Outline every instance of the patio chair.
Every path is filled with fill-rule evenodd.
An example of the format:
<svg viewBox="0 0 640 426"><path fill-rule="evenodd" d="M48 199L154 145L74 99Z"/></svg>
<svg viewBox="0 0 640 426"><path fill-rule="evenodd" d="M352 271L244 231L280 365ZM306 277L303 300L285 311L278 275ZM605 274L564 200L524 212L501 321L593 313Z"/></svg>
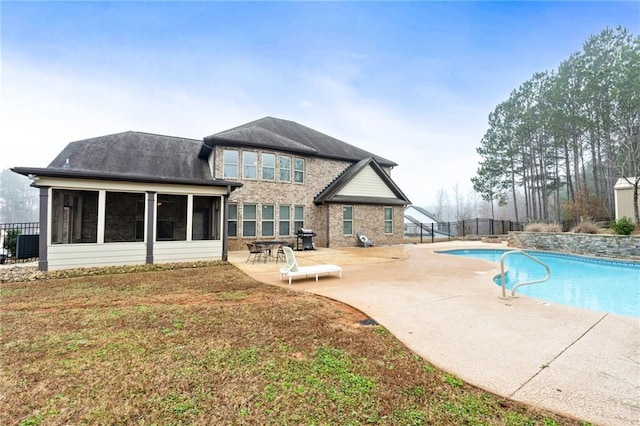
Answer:
<svg viewBox="0 0 640 426"><path fill-rule="evenodd" d="M285 261L286 261L286 259L283 247L289 247L293 249L293 243L282 243L278 248L275 259L277 264L280 260Z"/></svg>
<svg viewBox="0 0 640 426"><path fill-rule="evenodd" d="M315 276L315 280L318 281L319 274L325 274L338 273L341 279L342 273L342 269L340 266L329 264L321 264L309 266L299 266L296 259L292 248L287 246L282 246L286 260L286 264L280 269L280 280L287 276L290 286L292 282L292 278L302 276L306 277L311 276Z"/></svg>
<svg viewBox="0 0 640 426"><path fill-rule="evenodd" d="M358 231L357 234L358 239L363 247L372 247L376 244L366 236L363 232L364 231Z"/></svg>
<svg viewBox="0 0 640 426"><path fill-rule="evenodd" d="M266 247L260 245L255 243L247 243L247 247L249 251L249 255L245 263L248 263L250 259L254 264L256 260L260 261L262 259L265 264L266 262L268 253Z"/></svg>

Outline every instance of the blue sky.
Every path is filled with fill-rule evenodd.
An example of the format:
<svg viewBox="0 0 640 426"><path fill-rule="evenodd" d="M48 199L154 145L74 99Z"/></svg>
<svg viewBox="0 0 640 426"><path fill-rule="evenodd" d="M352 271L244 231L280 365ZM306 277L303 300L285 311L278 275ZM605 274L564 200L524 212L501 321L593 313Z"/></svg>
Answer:
<svg viewBox="0 0 640 426"><path fill-rule="evenodd" d="M128 130L200 138L268 115L295 121L400 163L391 175L415 204L432 207L439 189L469 191L479 160L475 150L486 130L488 113L535 72L554 69L591 36L608 27L624 26L637 36L640 32L640 2L156 2L0 2L1 37L0 169L17 166L45 167L68 142Z"/></svg>

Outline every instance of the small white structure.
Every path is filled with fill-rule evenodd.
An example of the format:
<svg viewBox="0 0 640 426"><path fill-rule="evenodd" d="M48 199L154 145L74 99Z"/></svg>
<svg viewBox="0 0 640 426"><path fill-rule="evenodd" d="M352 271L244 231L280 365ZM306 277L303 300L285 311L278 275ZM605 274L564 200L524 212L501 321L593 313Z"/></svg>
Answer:
<svg viewBox="0 0 640 426"><path fill-rule="evenodd" d="M426 235L430 235L433 228L434 232L438 230L438 221L436 217L425 209L421 207L413 205L410 205L404 208L404 220L405 236L412 236L424 234Z"/></svg>
<svg viewBox="0 0 640 426"><path fill-rule="evenodd" d="M629 182L635 182L637 178L635 177L630 177L626 179L624 178L619 178L614 187L615 211L615 218L617 220L623 217L634 219L635 216L633 203L634 193L634 186ZM638 203L640 209L640 199Z"/></svg>

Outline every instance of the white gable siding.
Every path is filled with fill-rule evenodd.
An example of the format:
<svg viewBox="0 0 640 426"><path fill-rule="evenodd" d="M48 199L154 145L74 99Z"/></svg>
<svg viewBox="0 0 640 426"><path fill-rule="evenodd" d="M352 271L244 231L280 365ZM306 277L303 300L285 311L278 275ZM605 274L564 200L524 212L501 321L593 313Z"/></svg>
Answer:
<svg viewBox="0 0 640 426"><path fill-rule="evenodd" d="M345 196L362 196L373 197L396 198L396 196L375 172L370 166L361 171L343 188L338 193L338 195Z"/></svg>

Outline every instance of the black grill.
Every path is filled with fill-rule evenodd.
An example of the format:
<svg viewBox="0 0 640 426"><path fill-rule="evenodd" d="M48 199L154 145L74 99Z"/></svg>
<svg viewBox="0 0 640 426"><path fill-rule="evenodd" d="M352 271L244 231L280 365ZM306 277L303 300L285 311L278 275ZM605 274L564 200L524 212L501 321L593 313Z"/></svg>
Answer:
<svg viewBox="0 0 640 426"><path fill-rule="evenodd" d="M298 228L297 233L296 250L300 251L301 250L315 250L315 245L313 242L313 238L316 234L313 230L306 228Z"/></svg>

